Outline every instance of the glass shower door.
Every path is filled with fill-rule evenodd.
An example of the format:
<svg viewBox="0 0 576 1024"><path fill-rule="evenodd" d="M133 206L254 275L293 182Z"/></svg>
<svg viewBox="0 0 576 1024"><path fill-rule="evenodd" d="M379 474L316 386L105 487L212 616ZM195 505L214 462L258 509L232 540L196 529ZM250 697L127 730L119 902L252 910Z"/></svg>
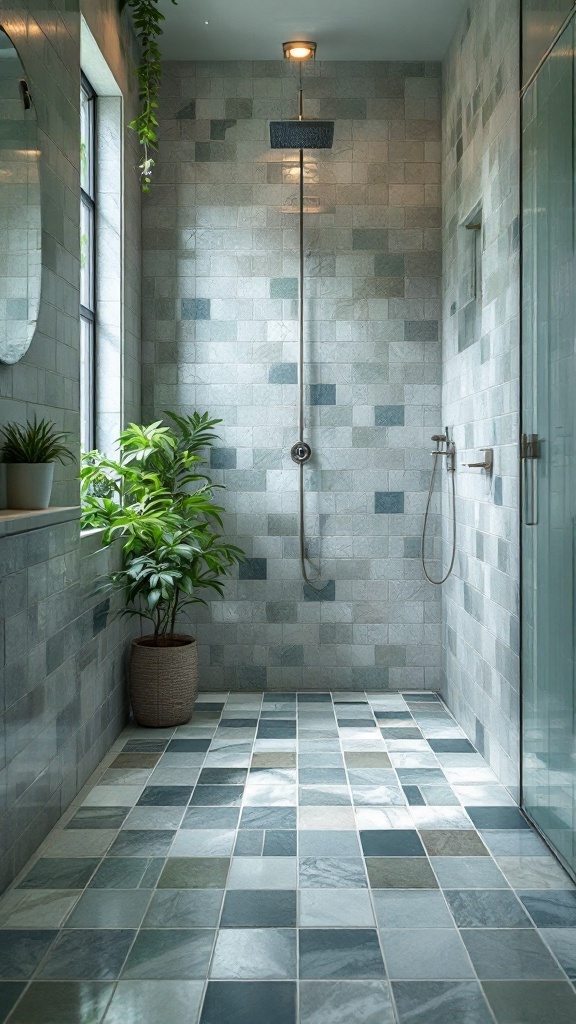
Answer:
<svg viewBox="0 0 576 1024"><path fill-rule="evenodd" d="M522 489L523 597L523 806L567 866L576 873L576 711L574 659L576 487L576 397L575 148L574 21L567 28L523 98L523 400Z"/></svg>

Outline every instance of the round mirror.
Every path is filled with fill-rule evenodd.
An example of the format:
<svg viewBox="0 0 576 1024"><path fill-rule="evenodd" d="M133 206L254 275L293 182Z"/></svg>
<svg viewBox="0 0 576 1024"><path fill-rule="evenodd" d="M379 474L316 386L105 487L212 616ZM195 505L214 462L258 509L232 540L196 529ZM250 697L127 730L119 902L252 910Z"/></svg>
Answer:
<svg viewBox="0 0 576 1024"><path fill-rule="evenodd" d="M41 282L41 216L39 150L37 119L27 78L16 49L0 26L0 361L9 364L17 362L29 348L35 331L38 316Z"/></svg>

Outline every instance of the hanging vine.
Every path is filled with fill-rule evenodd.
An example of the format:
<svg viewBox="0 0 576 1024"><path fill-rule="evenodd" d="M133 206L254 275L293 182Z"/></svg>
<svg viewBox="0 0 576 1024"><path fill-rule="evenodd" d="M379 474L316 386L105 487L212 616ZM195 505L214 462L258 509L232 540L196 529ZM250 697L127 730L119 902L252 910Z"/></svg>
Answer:
<svg viewBox="0 0 576 1024"><path fill-rule="evenodd" d="M158 107L158 95L162 72L160 48L157 42L163 31L162 24L165 18L158 8L158 0L119 0L120 12L127 8L131 10L133 23L141 50L139 63L134 70L138 81L141 107L140 113L128 126L138 134L143 153L139 167L143 192L149 192L152 172L155 162L153 154L158 150L158 144L156 111ZM177 4L178 0L172 0L172 4Z"/></svg>

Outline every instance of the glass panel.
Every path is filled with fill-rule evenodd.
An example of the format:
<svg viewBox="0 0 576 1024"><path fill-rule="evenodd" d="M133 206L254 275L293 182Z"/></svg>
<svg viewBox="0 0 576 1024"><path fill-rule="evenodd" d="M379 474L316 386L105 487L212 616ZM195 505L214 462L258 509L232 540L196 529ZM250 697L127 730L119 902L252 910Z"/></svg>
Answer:
<svg viewBox="0 0 576 1024"><path fill-rule="evenodd" d="M94 311L94 212L83 198L81 205L81 300L81 305L90 310Z"/></svg>
<svg viewBox="0 0 576 1024"><path fill-rule="evenodd" d="M80 430L82 451L91 451L94 447L94 403L93 399L94 389L94 324L82 318L80 322L80 364L80 401L81 417Z"/></svg>
<svg viewBox="0 0 576 1024"><path fill-rule="evenodd" d="M81 150L80 155L81 189L93 198L94 194L94 157L93 148L94 126L94 106L93 95L83 86L81 92Z"/></svg>
<svg viewBox="0 0 576 1024"><path fill-rule="evenodd" d="M523 47L523 83L528 81L547 51L563 24L574 4L574 0L522 0L522 15L523 27L522 31Z"/></svg>
<svg viewBox="0 0 576 1024"><path fill-rule="evenodd" d="M568 866L576 870L575 814L576 800L576 750L574 666L574 565L576 457L575 349L576 311L574 163L574 20L539 72L523 101L524 136L523 141L524 189L523 432L540 436L536 460L524 460L523 595L523 801L526 809Z"/></svg>

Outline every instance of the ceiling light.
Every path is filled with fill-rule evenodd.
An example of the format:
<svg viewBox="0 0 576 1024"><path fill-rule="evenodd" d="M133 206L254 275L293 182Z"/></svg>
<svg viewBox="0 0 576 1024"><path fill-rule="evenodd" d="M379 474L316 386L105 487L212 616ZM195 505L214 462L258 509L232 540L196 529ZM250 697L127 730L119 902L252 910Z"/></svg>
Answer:
<svg viewBox="0 0 576 1024"><path fill-rule="evenodd" d="M297 40L283 43L284 58L300 61L312 59L315 57L316 47L316 42Z"/></svg>

